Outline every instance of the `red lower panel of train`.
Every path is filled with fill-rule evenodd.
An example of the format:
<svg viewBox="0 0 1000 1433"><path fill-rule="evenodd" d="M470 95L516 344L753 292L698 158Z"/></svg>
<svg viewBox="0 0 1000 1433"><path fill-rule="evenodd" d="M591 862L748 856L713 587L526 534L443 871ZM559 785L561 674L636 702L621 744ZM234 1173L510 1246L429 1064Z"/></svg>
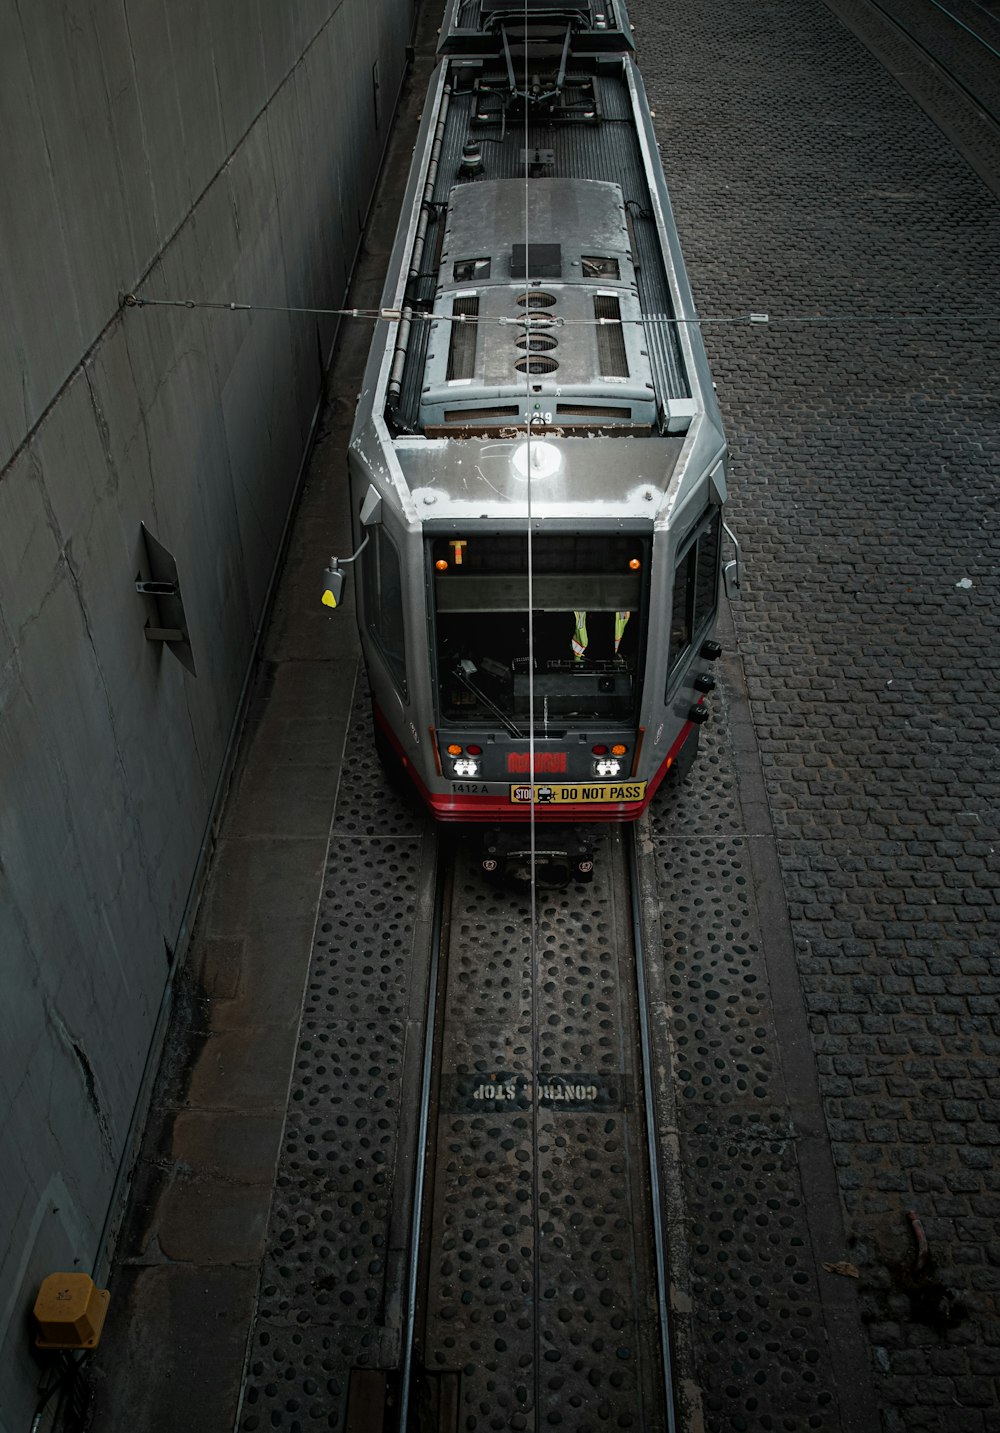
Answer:
<svg viewBox="0 0 1000 1433"><path fill-rule="evenodd" d="M410 761L377 704L373 704L373 716L379 732L434 818L441 823L528 823L530 807L528 803L517 804L497 794L438 793L430 791ZM597 804L564 802L550 806L537 799L534 808L536 821L565 824L625 823L634 821L642 815L671 768L677 761L685 744L697 731L694 723L687 721L673 746L649 782L642 800Z"/></svg>

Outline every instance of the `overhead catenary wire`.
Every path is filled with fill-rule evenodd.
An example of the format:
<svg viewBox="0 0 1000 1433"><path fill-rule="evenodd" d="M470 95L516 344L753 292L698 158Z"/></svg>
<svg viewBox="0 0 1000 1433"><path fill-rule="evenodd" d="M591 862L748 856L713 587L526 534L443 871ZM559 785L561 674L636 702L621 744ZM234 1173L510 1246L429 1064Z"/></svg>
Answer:
<svg viewBox="0 0 1000 1433"><path fill-rule="evenodd" d="M536 843L536 772L533 587L532 436L530 421L525 432L528 684L529 806L529 968L531 1024L531 1061L530 1070L532 1145L531 1176L533 1221L532 1255L535 1304L532 1331L532 1408L536 1427L539 1417L542 1354L538 1299L541 1282L541 1229L540 1182L538 1164L539 1124L540 1034L538 1003L540 984L538 976ZM523 2L524 89L524 263L525 335L530 333L527 321L531 283L529 122L530 114L529 85L529 0ZM530 346L525 347L525 414L531 411L531 379Z"/></svg>

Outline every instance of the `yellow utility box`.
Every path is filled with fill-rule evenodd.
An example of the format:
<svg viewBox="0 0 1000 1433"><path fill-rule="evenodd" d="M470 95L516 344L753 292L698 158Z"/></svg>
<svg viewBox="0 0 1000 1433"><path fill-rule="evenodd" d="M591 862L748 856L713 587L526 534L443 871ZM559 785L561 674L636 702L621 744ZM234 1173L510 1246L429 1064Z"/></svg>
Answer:
<svg viewBox="0 0 1000 1433"><path fill-rule="evenodd" d="M105 1320L110 1299L109 1290L98 1290L89 1276L82 1273L55 1273L43 1280L34 1307L34 1316L39 1326L36 1347L43 1350L95 1349L99 1341Z"/></svg>

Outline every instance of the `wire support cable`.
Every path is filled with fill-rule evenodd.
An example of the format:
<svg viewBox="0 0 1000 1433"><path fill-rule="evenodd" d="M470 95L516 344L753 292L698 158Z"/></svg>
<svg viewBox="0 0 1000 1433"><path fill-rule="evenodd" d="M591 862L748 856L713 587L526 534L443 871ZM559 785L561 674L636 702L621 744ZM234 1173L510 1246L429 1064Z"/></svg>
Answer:
<svg viewBox="0 0 1000 1433"><path fill-rule="evenodd" d="M552 319L554 327L647 326L705 327L711 325L762 326L774 327L802 325L922 325L938 327L970 323L1000 323L1000 312L958 312L915 313L775 314L763 312L701 316L663 316L596 320L563 318ZM241 313L273 313L356 318L371 322L407 320L412 323L467 323L502 326L522 326L524 316L499 316L489 319L461 314L442 314L413 310L406 314L402 308L363 308L279 305L193 299L151 298L129 293L123 300L123 308L168 307Z"/></svg>

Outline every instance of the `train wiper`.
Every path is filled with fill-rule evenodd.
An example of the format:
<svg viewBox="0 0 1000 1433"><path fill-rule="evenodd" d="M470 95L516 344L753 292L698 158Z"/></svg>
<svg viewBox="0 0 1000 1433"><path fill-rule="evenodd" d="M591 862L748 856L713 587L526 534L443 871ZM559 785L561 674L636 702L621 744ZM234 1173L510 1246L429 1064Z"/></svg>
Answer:
<svg viewBox="0 0 1000 1433"><path fill-rule="evenodd" d="M477 670L475 665L470 659L461 659L453 670L453 677L499 720L509 734L520 740L523 735L515 724L471 679Z"/></svg>

